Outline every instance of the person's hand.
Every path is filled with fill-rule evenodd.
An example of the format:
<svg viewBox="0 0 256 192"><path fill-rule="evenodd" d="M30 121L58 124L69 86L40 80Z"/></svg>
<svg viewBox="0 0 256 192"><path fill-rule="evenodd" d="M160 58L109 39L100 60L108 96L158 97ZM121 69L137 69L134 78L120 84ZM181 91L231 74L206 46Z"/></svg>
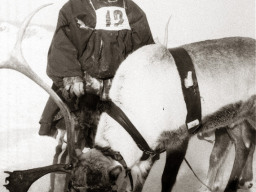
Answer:
<svg viewBox="0 0 256 192"><path fill-rule="evenodd" d="M70 97L73 97L75 95L78 97L82 96L82 94L83 96L85 92L84 89L84 85L83 80L79 77L67 77L63 78L64 89L65 89L68 94L69 92Z"/></svg>
<svg viewBox="0 0 256 192"><path fill-rule="evenodd" d="M78 97L82 96L83 94L84 96L84 86L83 82L74 82L72 86L71 84L70 93L73 94L74 94Z"/></svg>

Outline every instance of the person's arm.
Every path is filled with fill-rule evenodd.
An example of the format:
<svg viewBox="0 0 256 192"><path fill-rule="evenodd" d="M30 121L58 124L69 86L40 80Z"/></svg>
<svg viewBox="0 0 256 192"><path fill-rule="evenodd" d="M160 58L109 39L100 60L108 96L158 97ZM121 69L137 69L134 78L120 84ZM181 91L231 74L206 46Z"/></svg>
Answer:
<svg viewBox="0 0 256 192"><path fill-rule="evenodd" d="M145 45L149 44L153 44L154 42L149 25L145 14L141 8L131 0L126 0L126 11L129 21L132 32L131 37L132 41L133 51Z"/></svg>
<svg viewBox="0 0 256 192"><path fill-rule="evenodd" d="M67 34L68 34L70 29L69 27L69 23L70 23L68 19L67 14L62 8L59 14L59 16L56 30L48 53L47 74L53 81L55 85L59 87L63 87L63 78L68 77L76 77L81 79L82 81L83 73L81 69L81 66L78 60L78 52L75 46L71 41Z"/></svg>
<svg viewBox="0 0 256 192"><path fill-rule="evenodd" d="M69 14L68 10L64 9L67 5L60 11L56 30L49 50L48 54L47 75L53 80L54 84L58 87L64 87L68 91L70 91L73 95L73 93L78 97L84 94L83 85L83 72L80 64L78 60L78 53L77 49L70 39L70 30L69 26L70 22L68 18L68 14Z"/></svg>

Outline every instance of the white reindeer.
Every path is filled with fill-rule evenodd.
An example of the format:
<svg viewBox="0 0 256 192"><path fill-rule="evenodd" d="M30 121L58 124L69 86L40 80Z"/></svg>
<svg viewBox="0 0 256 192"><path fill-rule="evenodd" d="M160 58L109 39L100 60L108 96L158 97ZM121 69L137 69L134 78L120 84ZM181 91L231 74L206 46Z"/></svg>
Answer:
<svg viewBox="0 0 256 192"><path fill-rule="evenodd" d="M162 191L167 192L171 191L176 179L179 168L186 152L189 136L188 131L183 127L186 117L186 109L181 87L181 81L173 58L168 49L159 45L149 45L141 48L132 54L122 63L117 72L110 91L110 96L113 102L123 110L145 139L152 149L161 149L165 148L167 150L166 163L162 179ZM182 46L189 54L194 64L202 100L202 113L203 117L212 114L222 107L240 101L247 101L255 92L255 40L250 38L232 37L222 39L203 41ZM132 171L133 177L136 181L134 191L141 191L144 182L154 161L151 157L145 161L139 161L143 153L137 146L131 137L120 125L107 114L102 114L96 136L96 143L103 147L110 147L113 151L119 151ZM97 169L100 164L102 167L102 178L99 183L109 182L103 179L109 171L114 170L118 176L118 165L114 166L117 162L113 159L109 160L105 163L105 156L97 149L92 149L87 152L80 155L80 159L84 164ZM225 191L234 191L233 186L234 178L231 177ZM229 122L233 124L247 118L247 117L242 117ZM90 173L84 175L83 179L86 180ZM132 188L128 186L127 191ZM249 115L248 119L253 118Z"/></svg>

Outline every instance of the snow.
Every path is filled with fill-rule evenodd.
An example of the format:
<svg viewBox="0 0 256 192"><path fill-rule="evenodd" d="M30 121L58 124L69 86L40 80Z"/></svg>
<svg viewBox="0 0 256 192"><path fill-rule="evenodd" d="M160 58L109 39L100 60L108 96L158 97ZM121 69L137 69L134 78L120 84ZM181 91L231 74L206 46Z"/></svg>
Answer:
<svg viewBox="0 0 256 192"><path fill-rule="evenodd" d="M1 131L12 128L19 129L26 129L30 126L38 127L37 123L40 117L40 113L34 111L36 110L41 112L48 97L46 93L28 78L21 74L15 71L5 69L0 71L0 104L1 108L0 123ZM22 47L23 54L33 70L51 86L51 81L46 75L45 68L46 70L46 62L47 54L51 38L53 33L39 27L33 26L34 27L29 27L23 41ZM8 54L13 48L15 41L18 28L8 23L1 23L0 26L1 31L0 36L0 42L5 42L1 46L0 53L6 58Z"/></svg>

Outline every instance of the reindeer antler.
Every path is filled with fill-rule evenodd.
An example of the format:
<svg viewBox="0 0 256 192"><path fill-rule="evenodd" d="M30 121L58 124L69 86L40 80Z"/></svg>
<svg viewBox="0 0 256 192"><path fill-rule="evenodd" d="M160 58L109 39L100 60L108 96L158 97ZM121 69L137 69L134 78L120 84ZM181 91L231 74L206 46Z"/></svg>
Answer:
<svg viewBox="0 0 256 192"><path fill-rule="evenodd" d="M57 165L53 165L39 168L31 169L23 171L18 171L10 172L6 171L4 172L11 175L5 179L10 183L3 185L11 192L27 192L30 187L34 181L47 174L53 172L61 172L70 173L70 169L73 168L66 164L59 164Z"/></svg>
<svg viewBox="0 0 256 192"><path fill-rule="evenodd" d="M64 117L67 133L67 146L69 154L69 158L70 164L76 161L75 148L74 133L74 129L75 125L74 116L70 112L69 108L66 105L54 91L31 69L24 57L22 53L21 46L22 40L24 36L26 29L30 22L32 18L38 11L47 6L52 4L47 4L38 8L29 15L22 24L18 34L16 43L7 60L0 62L0 69L3 68L12 69L17 71L25 75L35 82L45 90L53 99L56 103L60 109ZM12 192L26 192L34 181L46 174L52 172L60 171L65 172L68 170L63 168L67 165L54 165L35 169L21 171L7 172L11 175L6 179L10 183L5 187Z"/></svg>
<svg viewBox="0 0 256 192"><path fill-rule="evenodd" d="M71 116L70 111L57 94L31 69L24 57L22 53L21 47L21 43L27 27L29 25L30 21L35 14L40 10L45 7L50 5L52 4L47 4L40 7L34 11L26 18L21 27L19 31L16 43L9 57L6 61L0 62L0 68L6 68L15 70L25 75L35 82L40 86L46 91L47 91L56 103L60 109L64 117L66 125L68 140L68 151L70 155L74 154L74 140L72 139L74 134L74 118Z"/></svg>

